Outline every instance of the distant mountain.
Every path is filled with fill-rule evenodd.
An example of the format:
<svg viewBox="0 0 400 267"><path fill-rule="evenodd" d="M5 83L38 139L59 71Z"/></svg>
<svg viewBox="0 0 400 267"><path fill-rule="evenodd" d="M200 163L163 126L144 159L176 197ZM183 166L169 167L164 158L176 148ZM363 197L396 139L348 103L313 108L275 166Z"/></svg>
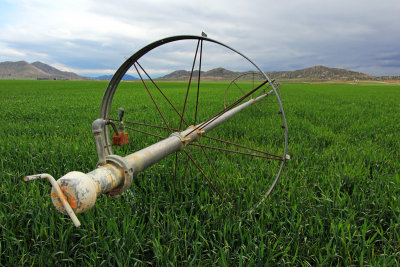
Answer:
<svg viewBox="0 0 400 267"><path fill-rule="evenodd" d="M60 79L74 80L78 80L87 79L86 77L83 77L76 74L72 72L69 72L61 71L53 67L38 61L35 62L30 64L45 72L49 74L56 78L60 77Z"/></svg>
<svg viewBox="0 0 400 267"><path fill-rule="evenodd" d="M233 79L242 73L240 72L236 72L224 69L225 68L217 68L207 71L201 71L200 74L202 80L220 80ZM189 79L190 75L190 71L182 70L178 70L166 75L159 78L157 79L162 80L185 80ZM194 71L192 75L192 80L196 80L198 76L198 71Z"/></svg>
<svg viewBox="0 0 400 267"><path fill-rule="evenodd" d="M41 62L37 61L31 64L25 61L12 62L9 61L5 62L0 62L0 79L19 79L42 80L89 80L89 78L78 75L72 72L61 71L55 68Z"/></svg>
<svg viewBox="0 0 400 267"><path fill-rule="evenodd" d="M267 75L272 79L276 79L280 80L287 79L302 79L311 81L316 80L326 81L331 80L373 80L377 78L372 75L362 73L344 69L336 68L331 68L323 66L313 66L313 67L292 71L279 71L267 72Z"/></svg>
<svg viewBox="0 0 400 267"><path fill-rule="evenodd" d="M100 80L109 80L114 76L112 75L101 75L103 76L93 77L93 79ZM137 80L140 79L136 77L128 74L125 74L122 79L123 80Z"/></svg>
<svg viewBox="0 0 400 267"><path fill-rule="evenodd" d="M393 76L381 76L377 77L377 80L381 81L394 80L400 81L400 75L397 75Z"/></svg>
<svg viewBox="0 0 400 267"><path fill-rule="evenodd" d="M30 64L24 61L12 62L7 62L9 61L0 63L0 78L3 79L28 78L37 77L48 77L49 75L41 70Z"/></svg>
<svg viewBox="0 0 400 267"><path fill-rule="evenodd" d="M276 79L280 81L343 81L366 80L375 80L379 81L390 80L400 80L400 76L382 76L378 77L371 75L344 69L336 68L331 68L324 66L314 66L307 68L291 71L279 71L265 72L272 79ZM100 80L110 80L113 75L103 75L98 77L90 78L78 75L72 72L61 71L44 63L38 61L31 63L24 61L12 62L8 61L6 62L0 62L0 79L20 79L43 80L89 80L93 79ZM215 68L207 71L201 71L200 75L202 80L216 81L221 80L232 80L239 76L249 72L237 72L221 68ZM178 70L164 76L157 78L157 80L175 80L177 81L188 80L190 76L190 72L186 70ZM125 74L122 80L138 80L138 78L129 74ZM192 80L196 81L198 77L198 71L194 71L192 75Z"/></svg>
<svg viewBox="0 0 400 267"><path fill-rule="evenodd" d="M399 76L386 76L378 77L371 75L344 69L336 68L331 68L323 66L313 66L313 67L292 71L279 71L265 72L271 79L301 81L333 81L337 80L342 81L367 80L390 80L399 79ZM207 71L201 71L201 78L205 80L230 80L248 72L236 72L224 69L225 68L217 68ZM162 80L188 80L190 76L190 72L185 70L177 70L158 79ZM196 80L198 76L198 71L194 71L192 79Z"/></svg>

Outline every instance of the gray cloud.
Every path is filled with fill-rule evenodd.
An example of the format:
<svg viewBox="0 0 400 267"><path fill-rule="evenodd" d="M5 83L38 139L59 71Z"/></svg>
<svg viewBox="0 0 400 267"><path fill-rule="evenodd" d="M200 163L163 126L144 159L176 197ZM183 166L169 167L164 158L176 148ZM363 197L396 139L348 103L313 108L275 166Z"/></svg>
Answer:
<svg viewBox="0 0 400 267"><path fill-rule="evenodd" d="M203 31L207 32L211 38L224 42L247 55L265 71L303 68L319 64L335 67L344 67L377 75L400 75L400 35L398 30L400 26L400 2L392 0L376 1L372 0L334 1L301 0L263 1L185 1L181 0L169 1L130 1L126 0L106 1L83 0L77 3L64 0L58 1L35 0L27 1L20 0L12 3L19 8L12 8L5 21L0 21L0 60L39 60L59 66L67 66L76 71L86 74L117 69L124 59L148 43L168 36L182 34L199 34ZM179 68L189 69L194 50L192 46L171 46L163 48L162 53L155 51L148 56L146 63L151 63L154 73L160 73ZM204 67L223 66L230 65L231 69L243 69L242 61L227 56L225 52L209 46L205 50L209 56ZM185 59L185 63L173 62L177 58Z"/></svg>

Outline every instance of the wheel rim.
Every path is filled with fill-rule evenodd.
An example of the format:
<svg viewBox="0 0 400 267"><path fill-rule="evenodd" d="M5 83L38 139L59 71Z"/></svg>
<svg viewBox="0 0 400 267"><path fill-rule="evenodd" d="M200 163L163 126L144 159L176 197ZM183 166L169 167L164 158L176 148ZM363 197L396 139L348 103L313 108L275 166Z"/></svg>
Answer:
<svg viewBox="0 0 400 267"><path fill-rule="evenodd" d="M113 76L108 85L101 104L99 117L106 120L110 119L110 114L111 108L116 91L119 86L123 76L133 67L136 69L138 74L147 74L144 68L140 65L139 60L150 52L164 45L185 40L192 40L197 41L196 55L192 66L191 77L193 74L193 69L195 65L198 48L200 43L202 50L203 43L212 43L218 45L227 49L235 54L240 56L250 64L267 83L270 87L272 92L276 99L276 102L279 107L280 115L282 122L282 126L284 134L283 141L283 150L279 155L281 162L277 172L273 180L268 189L263 195L260 200L255 202L250 211L252 211L256 208L270 195L282 173L287 157L287 151L288 133L286 119L281 100L273 83L268 76L263 73L259 67L252 61L244 55L236 50L218 41L208 38L200 36L173 36L152 43L139 50L124 62ZM108 126L106 126L103 132L104 142L106 145L106 155L114 154L111 145L110 130ZM181 126L184 125L183 120L185 119L180 119L180 123L179 127L171 127L167 124L160 127L167 128L179 128L174 130L182 130ZM224 102L225 109L227 106L225 99L229 85L225 91ZM186 102L185 102L183 110L178 111L184 113ZM200 74L199 76L198 84L200 84ZM199 69L201 69L201 63L199 63ZM198 105L196 103L196 115ZM202 150L209 147L201 147ZM175 177L177 168L175 165ZM202 54L199 57L201 62ZM146 87L145 83L142 79L145 88ZM189 84L193 80L189 80ZM213 165L211 161L209 165ZM239 77L233 80L236 81Z"/></svg>

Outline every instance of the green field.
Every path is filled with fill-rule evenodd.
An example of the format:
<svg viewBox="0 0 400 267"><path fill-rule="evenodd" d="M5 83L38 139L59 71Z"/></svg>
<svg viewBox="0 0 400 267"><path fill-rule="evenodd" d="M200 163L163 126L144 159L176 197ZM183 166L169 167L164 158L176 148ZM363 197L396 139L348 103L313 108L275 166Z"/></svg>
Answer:
<svg viewBox="0 0 400 267"><path fill-rule="evenodd" d="M0 265L9 266L34 265L114 265L121 266L146 265L207 265L239 266L288 264L296 265L400 265L400 86L393 85L305 84L282 84L281 93L288 124L289 140L288 153L291 157L277 186L268 200L250 216L243 214L265 190L262 184L269 185L277 163L265 162L246 157L235 157L221 153L209 152L221 175L229 196L223 202L193 166L181 180L185 157L180 157L177 179L173 173L174 155L164 160L137 176L131 189L118 199L99 197L93 210L78 216L82 224L81 228L75 228L69 218L59 213L54 209L50 199L50 184L45 181L23 182L24 175L47 172L58 178L71 171L89 172L95 168L97 156L90 123L97 118L101 100L107 84L102 82L37 81L0 81L0 160L1 164L0 205ZM279 117L268 116L276 106L272 103L261 110L252 108L226 124L216 135L250 145L265 144L273 152L282 148L282 128L270 128L279 122ZM157 124L162 124L144 91L134 90L140 83L123 82L120 86L113 112L121 105L126 109L127 117ZM226 84L209 82L202 84L202 108L198 118L205 119L208 113L220 109ZM130 147L116 148L116 154L127 154L159 140L130 132ZM183 99L184 83L162 82L161 86L166 89L171 99ZM207 165L202 154L193 149L193 153L203 165Z"/></svg>

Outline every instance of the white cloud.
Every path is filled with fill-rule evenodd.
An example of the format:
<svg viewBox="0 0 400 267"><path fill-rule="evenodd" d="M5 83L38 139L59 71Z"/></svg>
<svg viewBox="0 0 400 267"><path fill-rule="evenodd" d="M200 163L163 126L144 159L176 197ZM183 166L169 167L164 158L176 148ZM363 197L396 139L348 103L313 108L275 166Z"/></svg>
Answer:
<svg viewBox="0 0 400 267"><path fill-rule="evenodd" d="M11 59L18 58L23 59L26 55L25 53L15 49L11 48L10 49L7 45L0 43L0 58L2 58L5 60L7 60L7 58Z"/></svg>
<svg viewBox="0 0 400 267"><path fill-rule="evenodd" d="M72 68L63 64L59 63L54 63L50 65L62 71L73 72L79 74L85 75L88 74L92 75L95 74L97 75L110 74L114 73L117 70L113 69L94 69L76 68Z"/></svg>

